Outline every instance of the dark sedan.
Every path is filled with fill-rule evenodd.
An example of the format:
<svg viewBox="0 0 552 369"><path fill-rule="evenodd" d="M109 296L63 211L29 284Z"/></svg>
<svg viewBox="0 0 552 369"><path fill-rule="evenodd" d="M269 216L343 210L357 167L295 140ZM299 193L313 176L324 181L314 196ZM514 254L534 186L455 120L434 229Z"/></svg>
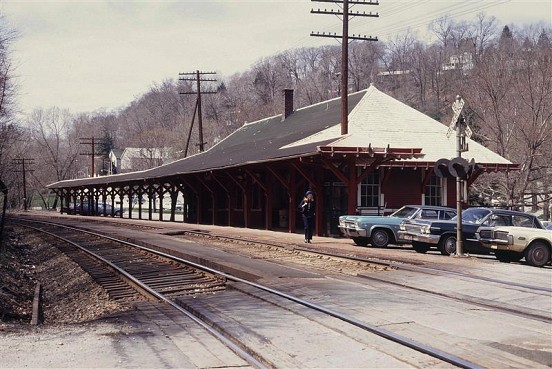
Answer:
<svg viewBox="0 0 552 369"><path fill-rule="evenodd" d="M499 226L511 226L535 228L543 229L543 227L538 219L534 216L526 213L501 209L481 208L470 208L462 212L462 238L465 251L488 253L488 249L482 246L476 238L475 234L480 226L494 227ZM444 255L454 254L456 251L457 229L457 222L456 217L448 221L444 220L435 221L427 220L415 220L405 221L401 224L399 233L400 237L411 241L414 249L418 252L424 253L434 246Z"/></svg>

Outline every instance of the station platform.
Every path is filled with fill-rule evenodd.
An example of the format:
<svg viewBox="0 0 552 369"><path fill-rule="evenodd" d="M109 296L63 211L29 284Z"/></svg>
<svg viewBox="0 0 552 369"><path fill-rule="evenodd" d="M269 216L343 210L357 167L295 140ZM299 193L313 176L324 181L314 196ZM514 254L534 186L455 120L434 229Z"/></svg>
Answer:
<svg viewBox="0 0 552 369"><path fill-rule="evenodd" d="M137 219L87 216L62 214L52 211L35 211L19 212L20 216L56 218L61 218L90 226L94 224L112 225L108 231L117 233L129 240L137 238L138 232L151 233L161 236L172 238L185 231L199 231L214 236L223 236L246 241L260 242L284 245L290 248L300 248L331 252L363 258L375 258L408 263L438 265L446 269L455 269L467 267L472 268L478 265L485 268L482 264L491 263L496 264L496 259L491 255L467 255L460 258L442 256L438 250L431 250L425 254L416 253L410 245L390 245L386 248L364 247L358 246L350 239L343 237L330 237L314 236L311 243L304 243L304 233L291 233L284 230L280 231L190 223ZM126 227L116 227L120 224Z"/></svg>

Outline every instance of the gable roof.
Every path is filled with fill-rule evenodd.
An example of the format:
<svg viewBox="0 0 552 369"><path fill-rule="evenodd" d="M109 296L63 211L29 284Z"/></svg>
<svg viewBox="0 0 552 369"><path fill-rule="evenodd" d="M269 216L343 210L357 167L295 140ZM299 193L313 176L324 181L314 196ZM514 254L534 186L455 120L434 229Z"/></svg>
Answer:
<svg viewBox="0 0 552 369"><path fill-rule="evenodd" d="M454 132L447 138L448 127L428 116L380 91L372 85L349 115L348 128L348 135L340 136L340 125L330 127L312 136L296 142L294 144L305 144L312 140L333 139L327 146L334 147L379 147L408 148L421 147L423 155L404 160L408 162L428 162L433 163L442 158L450 159L457 156L456 145L456 136ZM473 158L478 164L512 164L511 162L471 139L467 139L469 151L462 153L463 157L469 160Z"/></svg>
<svg viewBox="0 0 552 369"><path fill-rule="evenodd" d="M439 122L399 101L371 86L366 90L349 94L349 123L347 135L341 135L341 104L340 97L299 109L282 121L282 115L278 115L246 124L206 151L149 170L109 176L57 182L47 187L57 188L126 182L234 167L250 164L275 161L298 157L316 155L325 149L346 148L382 148L391 147L401 149L422 148L422 155L411 156L406 162L434 162L441 158L452 158L456 156L456 145L455 136L446 137L447 127ZM469 159L473 158L479 163L502 164L512 163L473 141L468 140L470 151L462 155Z"/></svg>

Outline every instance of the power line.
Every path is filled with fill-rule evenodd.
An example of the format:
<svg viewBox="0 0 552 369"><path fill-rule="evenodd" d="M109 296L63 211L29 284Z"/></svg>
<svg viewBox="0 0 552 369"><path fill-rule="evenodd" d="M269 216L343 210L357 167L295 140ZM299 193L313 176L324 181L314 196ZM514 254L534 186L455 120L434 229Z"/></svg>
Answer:
<svg viewBox="0 0 552 369"><path fill-rule="evenodd" d="M348 133L348 52L349 40L355 40L378 41L377 37L368 37L354 34L349 37L349 20L354 17L379 17L379 13L354 12L350 10L349 5L379 5L377 0L316 0L310 0L314 2L333 3L339 6L341 10L326 9L322 10L320 8L316 10L311 9L311 13L315 14L334 15L342 20L343 29L341 35L333 34L334 35L312 31L311 36L322 37L329 37L341 39L342 50L341 71L341 134L344 135Z"/></svg>
<svg viewBox="0 0 552 369"><path fill-rule="evenodd" d="M88 138L80 138L80 144L83 145L88 145L92 146L90 152L80 153L80 155L86 156L90 156L91 158L91 168L90 177L94 177L95 173L95 156L97 155L96 150L96 144L98 143L102 143L104 140L100 138L90 137Z"/></svg>
<svg viewBox="0 0 552 369"><path fill-rule="evenodd" d="M207 75L215 75L217 72L201 72L197 69L195 72L191 72L179 73L179 76L184 76L179 78L179 80L184 81L189 81L196 82L196 92L191 91L189 92L179 92L179 94L189 95L193 94L197 95L196 101L196 105L189 132L186 146L185 151L185 156L187 156L188 147L194 122L195 115L197 110L198 121L199 139L199 148L200 152L204 152L204 146L202 118L201 99L202 94L213 94L218 91L201 91L201 82L214 82L218 81L214 78L202 78L202 76Z"/></svg>

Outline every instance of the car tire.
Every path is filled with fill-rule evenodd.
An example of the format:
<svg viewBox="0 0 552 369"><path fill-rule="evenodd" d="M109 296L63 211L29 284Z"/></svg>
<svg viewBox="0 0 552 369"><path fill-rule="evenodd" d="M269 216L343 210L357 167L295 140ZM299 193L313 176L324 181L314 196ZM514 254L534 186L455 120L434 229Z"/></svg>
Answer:
<svg viewBox="0 0 552 369"><path fill-rule="evenodd" d="M367 238L363 237L355 237L353 238L352 238L354 243L359 246L367 246L369 242L369 240Z"/></svg>
<svg viewBox="0 0 552 369"><path fill-rule="evenodd" d="M418 253L426 253L429 251L430 247L431 246L427 244L422 242L414 241L413 240L412 245L413 249Z"/></svg>
<svg viewBox="0 0 552 369"><path fill-rule="evenodd" d="M532 266L541 267L545 265L550 261L551 255L551 251L549 246L543 242L537 241L528 246L525 251L525 258L528 264Z"/></svg>
<svg viewBox="0 0 552 369"><path fill-rule="evenodd" d="M506 250L496 250L495 253L495 258L501 262L507 263L520 261L523 257L523 255L524 254Z"/></svg>
<svg viewBox="0 0 552 369"><path fill-rule="evenodd" d="M370 238L370 242L374 247L383 248L387 247L389 245L391 237L388 231L384 229L375 229L372 233Z"/></svg>
<svg viewBox="0 0 552 369"><path fill-rule="evenodd" d="M449 235L442 238L439 243L438 248L442 255L448 256L455 253L456 251L456 242L457 238L456 235Z"/></svg>

